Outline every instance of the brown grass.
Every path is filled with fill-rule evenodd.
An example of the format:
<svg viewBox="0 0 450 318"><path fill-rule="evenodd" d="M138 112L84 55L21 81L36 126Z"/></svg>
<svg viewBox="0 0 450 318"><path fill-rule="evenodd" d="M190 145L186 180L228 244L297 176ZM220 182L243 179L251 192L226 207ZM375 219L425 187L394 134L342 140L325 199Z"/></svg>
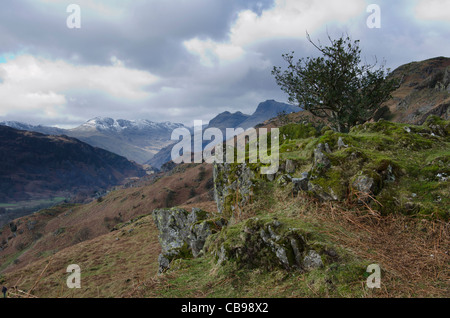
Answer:
<svg viewBox="0 0 450 318"><path fill-rule="evenodd" d="M365 297L395 298L400 297L449 297L449 258L448 253L450 245L449 234L449 224L438 221L431 221L416 219L403 215L394 214L387 216L383 216L365 204L349 201L344 204L330 203L322 203L305 195L294 198L285 190L276 189L273 194L276 198L277 205L270 206L263 200L259 200L247 206L236 222L258 215L258 211L264 211L263 214L283 215L293 218L297 218L307 223L318 224L319 231L332 238L334 242L348 250L357 257L379 264L382 270L382 280L381 289L368 290L361 282ZM174 288L180 293L179 288L194 288L190 285L173 287L170 282L180 274L176 271L160 276L155 276L142 284L143 288L130 290L129 297L156 297ZM209 287L209 291L218 286L229 284L233 277L225 277ZM209 292L190 290L184 291L193 297L207 297ZM311 288L312 296L315 291ZM212 271L218 268L213 266ZM355 193L361 197L364 195Z"/></svg>
<svg viewBox="0 0 450 318"><path fill-rule="evenodd" d="M16 237L7 226L0 234L0 241L8 241L6 247L0 251L0 266L10 258L22 251L16 263L11 263L2 273L13 272L42 259L46 255L52 254L79 243L106 234L119 222L126 222L140 215L148 214L157 208L187 204L186 207L205 207L212 212L217 209L212 203L207 187L208 180L212 179L212 165L202 164L204 165L181 165L177 173L163 175L156 181L142 181L134 187L113 191L106 195L100 203L96 199L90 203L71 208L55 210L52 215L44 214L33 214L14 221L18 224ZM197 195L192 198L188 197L190 188L195 188ZM171 203L166 201L169 191L173 191ZM36 222L32 231L27 227L30 222ZM60 229L65 229L61 234L55 235Z"/></svg>
<svg viewBox="0 0 450 318"><path fill-rule="evenodd" d="M125 297L132 290L155 276L158 266L157 258L160 252L160 246L158 240L158 232L151 216L146 216L118 230L78 244L70 248L65 249L44 260L37 261L18 270L5 275L5 285L10 286L9 297L71 298L76 297ZM66 285L67 276L66 269L69 264L78 264L81 269L81 289L68 289Z"/></svg>
<svg viewBox="0 0 450 318"><path fill-rule="evenodd" d="M366 297L450 297L449 247L449 224L441 221L428 221L394 213L387 216L380 215L377 211L362 203L365 195L355 192L355 200L342 203L322 203L302 194L294 199L288 189L271 190L270 197L256 199L245 208L237 221L258 215L262 210L264 214L281 215L318 225L319 230L333 239L335 243L351 251L354 255L380 265L382 269L382 290L368 290ZM118 230L100 235L56 252L52 256L40 257L5 273L5 285L11 286L9 296L14 297L157 297L164 291L174 287L170 285L171 273L161 276L156 275L158 264L157 260L160 250L158 239L158 233L150 214ZM149 202L151 188L144 186L140 188L127 189L121 192L127 196L118 196L118 193L107 196L103 203L92 203L92 206L80 207L83 213L77 212L70 215L72 221L88 218L100 222L119 199L126 197L129 205L134 205L137 201L142 202L141 207L132 212L143 214L151 212ZM65 270L69 264L79 264L82 270L82 290L70 290L64 285L67 274ZM211 212L216 212L215 201L193 202L180 205L185 208L199 207ZM88 215L89 211L97 214L95 218ZM196 176L198 171L191 171L191 176ZM141 200L142 194L146 195L147 200ZM55 248L48 243L46 248ZM206 296L199 292L198 297ZM78 221L80 227L85 223ZM172 178L181 178L175 174ZM228 284L221 281L217 284ZM60 215L56 219L64 217ZM271 205L269 199L273 200Z"/></svg>
<svg viewBox="0 0 450 318"><path fill-rule="evenodd" d="M450 225L439 220L430 221L393 213L387 216L382 216L376 211L363 204L359 205L354 202L348 202L344 204L332 203L320 203L305 195L294 198L281 191L276 191L277 200L280 204L273 208L273 213L280 211L293 211L290 216L300 218L306 222L319 223L327 235L333 238L336 243L350 249L356 255L364 259L372 260L380 265L383 273L382 282L383 289L375 293L378 297L450 297L450 259L449 255L450 243Z"/></svg>

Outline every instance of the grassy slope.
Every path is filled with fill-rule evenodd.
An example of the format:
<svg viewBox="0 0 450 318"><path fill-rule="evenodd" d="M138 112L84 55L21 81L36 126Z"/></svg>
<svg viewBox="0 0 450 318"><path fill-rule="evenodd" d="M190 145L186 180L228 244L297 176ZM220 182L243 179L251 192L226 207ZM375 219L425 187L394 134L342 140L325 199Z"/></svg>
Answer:
<svg viewBox="0 0 450 318"><path fill-rule="evenodd" d="M29 291L37 281L33 294L42 297L449 297L448 251L450 247L448 224L438 219L430 220L393 213L381 215L354 203L319 203L306 194L293 199L290 187L284 188L276 187L274 183L263 183L256 195L255 199L230 229L231 236L239 234L245 219L257 216L264 219L276 217L290 226L307 232L310 242L331 248L337 252L338 257L325 260L327 267L304 274L288 272L278 269L271 270L238 268L231 261L222 266L215 265L215 257L208 252L201 259L177 260L166 275L156 276L159 247L156 230L152 218L148 215L124 225L118 230L94 238L59 251L51 255L43 253L39 259L24 267L6 272L1 280L8 285L17 285L20 289ZM150 201L151 195L142 188L112 193L102 202L80 207L85 212L78 215L80 219L100 213L114 202L135 197L143 206ZM309 153L319 141L332 142L321 138L333 139L332 133L317 138L285 140L283 158L290 157L302 162L302 156L309 158ZM437 157L448 156L448 143L439 142L414 160L414 164L398 162L404 169L413 171L418 163ZM65 286L65 268L72 263L80 264L82 271L82 290L68 290ZM367 264L378 263L382 269L382 289L370 290L365 285ZM381 136L370 131L356 131L345 142L357 148L362 137L373 141L375 136ZM413 156L410 149L389 158L396 162L409 152ZM214 213L214 206L206 204L204 208ZM398 186L408 188L412 179L406 179L407 183ZM180 175L176 173L171 176L173 183ZM50 261L41 279L39 275ZM335 151L334 156L338 157L342 154ZM380 149L380 156L387 152ZM293 152L289 145L297 147ZM191 203L189 207L202 204Z"/></svg>
<svg viewBox="0 0 450 318"><path fill-rule="evenodd" d="M7 286L17 286L21 289L29 291L36 282L40 273L45 269L44 275L32 293L41 297L114 297L123 296L139 283L152 277L157 269L157 256L159 252L159 246L156 229L152 219L148 217L143 217L131 226L127 226L121 229L78 244L60 251L51 256L47 256L20 270L6 276ZM71 290L66 287L66 269L69 264L78 264L81 268L82 289L78 290Z"/></svg>
<svg viewBox="0 0 450 318"><path fill-rule="evenodd" d="M95 238L108 232L119 223L128 221L140 215L150 213L153 209L169 206L185 204L196 204L209 209L215 205L210 202L208 182L212 177L212 167L195 165L180 166L174 173L165 175L155 182L141 182L130 188L112 191L100 200L83 205L61 205L26 216L14 221L18 229L13 233L7 224L0 231L0 270L6 272L19 270L23 267L40 259L44 256L50 255L83 241Z"/></svg>
<svg viewBox="0 0 450 318"><path fill-rule="evenodd" d="M301 158L308 163L304 155L308 156L312 146L316 146L318 142L328 143L332 149L333 153L328 155L332 163L332 168L315 182L334 188L335 192L345 193L351 184L354 177L362 174L369 175L380 182L389 164L392 168L392 173L395 177L394 182L382 182L381 191L376 191L376 199L381 202L382 206L377 206L384 214L403 213L441 218L446 220L450 217L449 181L442 181L437 175L450 175L448 163L450 159L450 142L449 137L432 136L425 126L414 126L403 124L393 124L386 121L357 127L349 135L333 133L330 130L317 139L309 142L300 141L286 154L284 158ZM348 147L339 150L336 145L338 137L342 137ZM409 128L411 132L404 130Z"/></svg>
<svg viewBox="0 0 450 318"><path fill-rule="evenodd" d="M81 243L35 262L21 270L4 276L6 283L27 291L38 282L32 293L40 297L448 297L448 236L448 228L439 223L417 221L405 216L382 218L370 216L354 207L352 211L337 204L321 205L307 197L291 198L289 191L269 189L275 199L272 203L262 197L249 207L243 218L258 215L263 218L275 216L292 226L310 233L324 244L332 246L339 256L330 266L304 274L287 272L283 270L241 269L230 263L224 266L216 266L213 255L207 254L199 259L179 260L173 265L173 270L163 276L157 276L157 258L160 249L152 216L148 215L126 224L118 230ZM372 263L380 264L382 271L382 290L372 290L365 288L366 266ZM80 264L82 271L82 289L70 290L65 287L65 268L72 263ZM257 213L262 207L266 207L263 213ZM235 228L239 229L241 222L237 221ZM45 274L38 280L43 269Z"/></svg>

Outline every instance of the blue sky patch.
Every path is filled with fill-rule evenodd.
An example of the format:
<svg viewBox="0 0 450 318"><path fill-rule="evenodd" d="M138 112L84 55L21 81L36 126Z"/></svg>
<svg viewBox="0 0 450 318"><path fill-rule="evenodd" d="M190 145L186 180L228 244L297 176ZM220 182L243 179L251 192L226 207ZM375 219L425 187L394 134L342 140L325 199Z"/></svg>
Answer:
<svg viewBox="0 0 450 318"><path fill-rule="evenodd" d="M15 55L13 54L0 54L0 65L1 63L5 63L9 60L10 60L14 59Z"/></svg>

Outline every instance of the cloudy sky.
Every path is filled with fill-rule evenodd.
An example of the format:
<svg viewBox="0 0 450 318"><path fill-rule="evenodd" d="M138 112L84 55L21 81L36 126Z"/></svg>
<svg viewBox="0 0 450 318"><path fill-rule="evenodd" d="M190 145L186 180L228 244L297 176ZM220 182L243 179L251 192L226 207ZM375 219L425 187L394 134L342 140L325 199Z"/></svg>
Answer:
<svg viewBox="0 0 450 318"><path fill-rule="evenodd" d="M306 41L306 30L312 38L325 44L327 31L333 38L345 33L361 41L362 54L371 63L375 56L380 60L385 59L387 66L393 69L403 64L439 56L450 56L450 0L245 0L3 0L0 12L0 121L10 120L64 127L74 127L93 117L104 116L115 118L181 122L191 126L194 119L208 120L224 110L252 113L260 102L271 98L283 102L288 99L277 86L271 73L273 66L284 66L281 54L294 51L296 57L315 56L318 52ZM373 12L367 9L370 4L377 4L381 11L381 28L369 28L366 22ZM69 4L77 4L80 9L81 28L68 28L67 21L74 11L66 12Z"/></svg>

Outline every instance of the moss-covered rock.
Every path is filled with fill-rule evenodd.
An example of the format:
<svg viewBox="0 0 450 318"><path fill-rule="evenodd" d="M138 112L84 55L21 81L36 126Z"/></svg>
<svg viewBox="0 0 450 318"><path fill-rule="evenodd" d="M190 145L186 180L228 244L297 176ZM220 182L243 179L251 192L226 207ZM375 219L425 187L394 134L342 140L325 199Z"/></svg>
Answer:
<svg viewBox="0 0 450 318"><path fill-rule="evenodd" d="M245 163L239 164L228 164L230 163L219 164L215 163L213 168L214 188L214 195L218 210L225 218L229 219L233 217L236 213L240 213L243 206L245 206L250 201L255 183L255 179L260 178L259 173L259 166Z"/></svg>
<svg viewBox="0 0 450 318"><path fill-rule="evenodd" d="M448 137L450 134L450 125L449 121L444 120L441 118L437 116L429 116L424 123L424 126L428 128L432 131L433 134L443 137Z"/></svg>
<svg viewBox="0 0 450 318"><path fill-rule="evenodd" d="M165 271L170 267L170 263L175 259L196 257L200 255L206 240L210 235L218 232L222 227L226 225L226 221L221 218L210 218L209 214L201 209L193 208L190 213L184 209L178 208L173 208L169 209L155 209L152 214L159 232L159 239L162 251L159 257L159 274Z"/></svg>
<svg viewBox="0 0 450 318"><path fill-rule="evenodd" d="M324 266L320 254L307 244L305 237L301 230L297 229L291 228L276 219L267 219L251 218L240 224L226 228L216 235L211 237L206 245L205 249L209 252L215 255L218 264L222 264L228 262L233 262L240 268L263 268L269 270L276 267L288 270L309 270Z"/></svg>
<svg viewBox="0 0 450 318"><path fill-rule="evenodd" d="M216 188L219 211L224 211L225 216L234 215L236 208L240 211L249 200L249 195L260 182L273 182L277 185L284 187L291 182L300 178L302 173L308 172L308 186L306 191L317 198L324 201L335 200L340 201L356 195L355 199L362 199L384 214L401 213L449 219L450 157L449 121L431 115L422 126L395 123L383 120L353 127L348 134L338 133L325 128L321 132L313 131L309 125L293 124L281 128L280 165L280 172L267 177L258 175L250 165L227 165L218 170L216 181ZM286 169L290 171L287 179ZM296 193L299 187L293 187Z"/></svg>

